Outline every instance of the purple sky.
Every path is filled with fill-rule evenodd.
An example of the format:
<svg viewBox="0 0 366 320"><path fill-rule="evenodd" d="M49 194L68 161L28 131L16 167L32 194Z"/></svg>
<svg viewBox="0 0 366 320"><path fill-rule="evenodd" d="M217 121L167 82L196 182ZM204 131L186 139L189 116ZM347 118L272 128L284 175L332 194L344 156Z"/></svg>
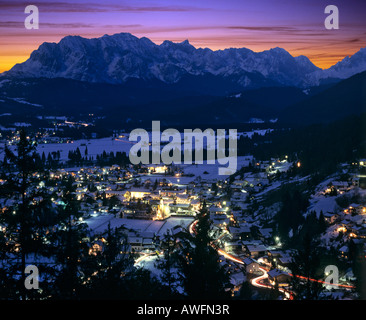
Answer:
<svg viewBox="0 0 366 320"><path fill-rule="evenodd" d="M57 42L66 35L79 35L89 38L122 32L129 32L139 37L147 37L159 45L163 40L180 41L187 39L196 47L208 47L214 50L232 47L246 47L255 51L261 51L276 47L282 47L295 56L305 54L319 67L326 68L366 46L366 0L209 0L188 0L184 1L150 0L131 0L127 1L107 0L99 1L93 0L81 1L58 0L54 1L44 0L30 1L8 0L0 0L0 72L10 69L14 64L25 61L34 50L43 42ZM338 5L340 19L340 30L327 30L324 26L325 15L324 10L328 4ZM40 29L27 30L24 26L25 7L30 4L37 5L40 13Z"/></svg>

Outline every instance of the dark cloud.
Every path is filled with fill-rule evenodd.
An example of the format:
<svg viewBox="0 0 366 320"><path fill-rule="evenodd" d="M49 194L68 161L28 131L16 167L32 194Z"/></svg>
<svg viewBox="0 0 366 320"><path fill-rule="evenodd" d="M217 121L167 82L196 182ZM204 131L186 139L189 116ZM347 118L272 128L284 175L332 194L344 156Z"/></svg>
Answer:
<svg viewBox="0 0 366 320"><path fill-rule="evenodd" d="M346 40L346 42L351 43L359 42L362 40L359 38L353 38L355 39L350 39Z"/></svg>
<svg viewBox="0 0 366 320"><path fill-rule="evenodd" d="M0 3L0 10L14 11L18 11L20 7L25 8L28 4L36 5L40 11L45 12L85 13L92 12L132 12L136 13L143 12L178 12L201 11L209 10L211 9L188 6L177 6L173 5L161 6L134 6L121 4L103 3L95 3L91 2L87 3L82 3L43 1L4 1Z"/></svg>
<svg viewBox="0 0 366 320"><path fill-rule="evenodd" d="M59 23L41 22L40 25L41 27L46 29L49 28L65 28L69 29L90 28L99 28L106 29L113 28L132 28L141 27L141 25L137 24L125 24L107 25L88 23ZM9 28L24 28L24 21L0 21L0 28L4 29Z"/></svg>
<svg viewBox="0 0 366 320"><path fill-rule="evenodd" d="M296 31L297 29L293 27L281 26L227 26L226 29L246 30L253 31L292 31Z"/></svg>

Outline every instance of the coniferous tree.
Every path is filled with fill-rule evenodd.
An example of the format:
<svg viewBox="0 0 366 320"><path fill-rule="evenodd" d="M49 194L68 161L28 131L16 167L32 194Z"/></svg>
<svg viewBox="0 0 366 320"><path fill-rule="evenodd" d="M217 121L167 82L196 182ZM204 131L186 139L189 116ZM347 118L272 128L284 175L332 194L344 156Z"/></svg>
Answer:
<svg viewBox="0 0 366 320"><path fill-rule="evenodd" d="M306 235L303 240L302 247L297 250L293 257L289 267L292 272L293 276L290 283L291 290L294 294L294 300L317 300L321 299L321 294L324 290L322 284L317 280L320 280L320 275L319 271L320 263L320 252L319 243L315 241L308 235Z"/></svg>
<svg viewBox="0 0 366 320"><path fill-rule="evenodd" d="M268 300L276 300L280 297L279 286L277 281L275 279L275 283L274 286L272 286L268 293L268 295L266 296Z"/></svg>
<svg viewBox="0 0 366 320"><path fill-rule="evenodd" d="M46 157L44 152L43 150L41 159L43 164L44 166L46 162Z"/></svg>
<svg viewBox="0 0 366 320"><path fill-rule="evenodd" d="M304 220L303 214L308 206L308 201L298 190L290 191L285 189L282 200L282 205L281 209L276 216L276 220L278 224L278 230L282 239L286 239L288 237L288 233L291 229L295 231Z"/></svg>
<svg viewBox="0 0 366 320"><path fill-rule="evenodd" d="M253 298L253 291L252 286L246 279L242 284L239 293L239 297L237 297L241 300L252 300Z"/></svg>
<svg viewBox="0 0 366 320"><path fill-rule="evenodd" d="M127 298L128 294L126 290L125 282L130 278L134 270L134 255L128 251L127 239L123 228L118 228L112 229L109 225L105 236L101 236L94 244L98 246L100 250L94 251L84 260L83 277L86 281L81 297L85 298L110 299Z"/></svg>
<svg viewBox="0 0 366 320"><path fill-rule="evenodd" d="M212 239L210 235L210 222L205 204L198 216L198 222L195 228L195 235L188 235L182 246L178 267L181 280L187 298L192 299L224 299L230 297L230 291L225 289L231 288L229 276L219 262L219 256L217 252L212 246Z"/></svg>
<svg viewBox="0 0 366 320"><path fill-rule="evenodd" d="M318 222L318 229L320 233L322 233L326 231L327 227L327 226L324 216L322 209L319 215Z"/></svg>
<svg viewBox="0 0 366 320"><path fill-rule="evenodd" d="M0 216L0 223L2 227L2 250L4 261L2 273L8 275L7 289L10 297L26 299L37 294L26 289L24 285L25 279L25 268L29 260L35 262L37 254L42 255L47 255L47 239L46 235L52 227L52 213L50 209L50 203L44 190L38 188L40 179L36 173L37 169L36 160L37 156L35 143L28 138L26 132L22 129L19 133L19 139L14 152L5 146L5 155L4 160L1 164L2 170L2 179L4 182L1 186L0 190L1 196L8 198L8 204L3 208L3 212ZM14 283L13 279L21 279L16 281L16 288L10 286Z"/></svg>
<svg viewBox="0 0 366 320"><path fill-rule="evenodd" d="M50 153L48 153L47 157L47 161L48 167L50 167L51 169L53 161L52 157Z"/></svg>
<svg viewBox="0 0 366 320"><path fill-rule="evenodd" d="M54 287L54 293L55 297L65 299L71 299L76 298L82 285L81 271L81 262L88 253L88 248L87 243L83 240L87 235L85 224L77 223L81 215L79 205L75 195L76 186L73 184L74 180L71 176L65 183L62 198L62 202L58 207L58 227L57 231L53 233L53 242L55 246L54 252L56 257L56 261L62 266L57 276Z"/></svg>
<svg viewBox="0 0 366 320"><path fill-rule="evenodd" d="M174 249L175 239L170 233L169 228L164 236L162 241L163 257L159 257L155 265L160 271L161 269L161 274L160 279L164 285L167 289L167 293L168 299L172 297L176 294L176 290L177 282L178 278L174 269L176 262L176 258L174 254Z"/></svg>
<svg viewBox="0 0 366 320"><path fill-rule="evenodd" d="M356 284L355 282L356 290L356 291L360 300L366 300L366 260L364 256L362 256L357 258L354 264L353 271L354 269L354 274L356 278Z"/></svg>
<svg viewBox="0 0 366 320"><path fill-rule="evenodd" d="M353 273L356 279L355 284L355 290L357 294L359 299L364 300L366 299L366 261L365 256L363 252L363 246L355 243L352 238L348 243L349 252L348 253L348 259L352 267Z"/></svg>

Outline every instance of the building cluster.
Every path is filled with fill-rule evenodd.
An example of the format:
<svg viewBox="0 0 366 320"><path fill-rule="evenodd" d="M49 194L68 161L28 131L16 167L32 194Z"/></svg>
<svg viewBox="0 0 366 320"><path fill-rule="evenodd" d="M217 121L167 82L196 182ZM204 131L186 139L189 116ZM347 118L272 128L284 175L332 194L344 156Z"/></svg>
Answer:
<svg viewBox="0 0 366 320"><path fill-rule="evenodd" d="M283 250L281 240L267 224L269 216L263 213L263 207L259 206L259 212L252 212L251 202L260 201L267 191L279 187L281 182L276 181L275 174L286 172L293 166L302 166L299 161L292 163L285 159L272 159L268 161L257 161L252 158L245 170L239 170L237 174L224 179L203 174L185 173L185 166L145 165L121 167L117 164L103 167L93 166L71 169L53 169L49 175L50 181L41 181L38 187L44 187L47 182L47 190L51 193L54 205L62 204L63 191L60 182L71 175L74 180L75 196L79 203L82 216L78 221L87 222L101 218L102 222L91 228L91 235L99 237L91 251L103 249L103 237L108 225L123 226L127 220L146 221L149 228L129 228L126 232L126 239L127 250L143 255L162 251L164 236L160 231L168 221L178 221L167 229L172 237L179 237L180 232L188 229L204 203L212 225L211 232L215 240L213 244L220 254L220 262L230 276L237 292L244 280L256 277L263 272L264 267L268 273L267 283L286 286L291 278L290 273L292 250ZM343 206L328 205L327 210L322 210L322 214L327 224L327 230L323 239L329 247L338 249L340 259L348 259L349 240L362 247L365 255L366 231L366 197L348 197L356 200ZM355 175L350 181L335 179L315 194L317 201L333 200L336 205L336 198L349 196L361 188L359 180ZM179 219L188 219L185 225L179 225Z"/></svg>
<svg viewBox="0 0 366 320"><path fill-rule="evenodd" d="M221 257L221 263L232 277L234 285L239 290L239 285L245 277L258 274L260 265L257 259L261 259L261 263L274 263L270 258L270 252L281 246L281 242L274 240L273 229L261 227L261 220L254 218L248 211L251 195L262 191L271 183L271 171L278 165L283 170L290 167L286 160L271 159L273 161L255 162L254 169L227 179L211 178L206 178L204 174L199 176L184 173L184 167L174 166L156 165L122 168L116 164L109 167L92 167L82 168L76 171L68 171L63 169L55 170L50 176L59 179L67 175L71 175L75 178L77 200L80 200L84 221L97 216L111 213L118 226L118 219L148 220L157 225L156 230L160 227L159 223L171 218L184 217L193 219L205 202L212 225L212 235L216 240L217 246L229 254L233 254L244 261L245 269L240 263ZM155 232L135 229L130 229L127 233L129 249L143 254L160 251L161 247L162 235ZM184 229L177 225L169 230L175 237ZM282 252L276 265L280 267L282 262L288 261L288 256ZM106 230L107 223L102 230Z"/></svg>

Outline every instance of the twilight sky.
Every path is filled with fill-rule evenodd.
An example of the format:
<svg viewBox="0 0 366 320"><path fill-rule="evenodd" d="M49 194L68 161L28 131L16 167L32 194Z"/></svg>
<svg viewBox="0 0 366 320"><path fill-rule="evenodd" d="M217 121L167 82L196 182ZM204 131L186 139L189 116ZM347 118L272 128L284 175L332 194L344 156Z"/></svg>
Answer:
<svg viewBox="0 0 366 320"><path fill-rule="evenodd" d="M102 0L52 0L0 0L0 72L8 70L15 64L25 61L34 50L43 42L59 42L65 35L78 35L88 38L100 37L105 34L113 34L121 32L128 32L138 37L147 37L157 44L167 40L178 42L188 39L194 47L208 47L214 50L236 47L246 47L254 51L261 51L280 46L290 52L293 56L304 55L308 56L314 64L322 68L327 68L349 55L353 54L361 48L366 47L366 0L360 0ZM324 26L324 21L327 15L324 11L325 7L332 4L339 8L339 30L327 30ZM25 7L31 4L39 8L39 29L27 30L24 26L24 21L27 15L24 11Z"/></svg>

